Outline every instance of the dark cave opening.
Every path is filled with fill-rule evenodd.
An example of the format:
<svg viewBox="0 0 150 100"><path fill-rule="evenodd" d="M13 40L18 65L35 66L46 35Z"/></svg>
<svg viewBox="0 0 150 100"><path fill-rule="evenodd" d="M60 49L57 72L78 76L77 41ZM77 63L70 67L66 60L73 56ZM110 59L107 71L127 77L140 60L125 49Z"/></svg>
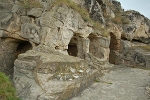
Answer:
<svg viewBox="0 0 150 100"><path fill-rule="evenodd" d="M77 45L68 45L68 50L67 50L69 55L77 57Z"/></svg>
<svg viewBox="0 0 150 100"><path fill-rule="evenodd" d="M30 42L16 39L11 38L7 38L5 39L1 39L0 41L1 45L0 50L1 51L0 58L1 58L0 61L1 62L0 65L0 70L5 73L5 74L10 76L10 79L12 79L14 70L14 63L17 58L19 54L24 53L28 50L31 50L32 48L32 44Z"/></svg>
<svg viewBox="0 0 150 100"><path fill-rule="evenodd" d="M121 46L121 38L117 38L117 35L116 34L111 32L110 35L110 43L109 47L110 49L109 58L109 62L112 64L117 64L118 55L116 55L120 52Z"/></svg>
<svg viewBox="0 0 150 100"><path fill-rule="evenodd" d="M18 55L22 53L24 53L28 50L31 50L32 48L32 46L30 42L26 41L23 41L19 43L16 50L16 54Z"/></svg>
<svg viewBox="0 0 150 100"><path fill-rule="evenodd" d="M77 45L77 40L74 36L70 41L70 43L69 43L67 51L70 56L74 56L77 57L78 50Z"/></svg>

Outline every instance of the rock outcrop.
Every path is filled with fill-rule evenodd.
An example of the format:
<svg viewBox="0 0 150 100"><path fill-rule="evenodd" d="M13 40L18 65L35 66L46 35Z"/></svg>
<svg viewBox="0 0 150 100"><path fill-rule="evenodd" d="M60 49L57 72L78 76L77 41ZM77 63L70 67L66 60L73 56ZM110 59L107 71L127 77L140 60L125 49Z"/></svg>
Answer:
<svg viewBox="0 0 150 100"><path fill-rule="evenodd" d="M59 52L52 50L50 47L46 46L39 45L39 46L32 50L30 50L23 54L20 54L15 62L14 73L14 80L15 86L18 92L18 96L24 100L37 100L35 99L44 100L64 100L69 98L75 95L90 84L91 84L97 75L97 70L95 70L91 69L87 62L85 60L62 54Z"/></svg>
<svg viewBox="0 0 150 100"><path fill-rule="evenodd" d="M131 11L126 11L125 14L125 16L129 19L131 23L126 25L124 25L123 29L124 31L122 35L129 40L134 40L132 39L145 43L150 43L149 39L150 37L150 30L149 32L150 28L150 23L149 19L145 17L138 12L133 10L129 10Z"/></svg>
<svg viewBox="0 0 150 100"><path fill-rule="evenodd" d="M104 39L102 36L102 32L98 31L96 31L93 27L92 23L86 22L83 17L82 17L78 11L70 7L71 6L70 2L64 1L65 2L69 4L67 4L61 5L62 2L58 0L50 0L46 1L49 3L46 3L42 1L34 0L31 2L30 0L24 1L15 0L14 2L1 2L1 13L4 13L1 18L0 35L2 39L3 37L6 41L9 41L9 37L13 39L8 43L11 44L10 49L7 49L8 52L5 53L5 55L12 55L14 57L7 57L5 61L5 57L1 56L2 60L0 60L1 64L0 68L3 72L7 71L9 72L6 74L12 74L13 71L8 71L10 69L13 69L14 61L17 57L18 54L23 53L23 52L18 53L17 49L25 48L25 46L30 47L28 50L33 48L40 44L48 46L54 49L55 50L67 55L70 55L85 59L88 52L93 50L89 50L91 42L90 43L90 38L97 38L96 42L101 41L105 40ZM107 42L107 46L100 47L101 51L95 51L100 53L99 58L103 58L108 59L108 50L109 38L105 38ZM1 51L2 55L7 47L7 46L3 48L1 48ZM2 40L2 44L7 45L9 44ZM80 10L85 9L83 8L79 7ZM77 4L81 1L76 1ZM85 2L83 2L83 5L85 5ZM75 4L74 2L74 6L78 6ZM28 43L25 42L27 41Z"/></svg>
<svg viewBox="0 0 150 100"><path fill-rule="evenodd" d="M81 1L63 1L67 4L63 4L63 2L58 0L46 0L45 2L36 0L31 1L29 0L16 0L11 2L7 1L0 4L2 14L0 27L1 47L0 46L1 53L0 66L0 70L11 76L13 75L13 79L15 87L17 91L18 96L23 100L33 100L37 99L44 100L44 99L49 100L56 99L58 100L67 99L77 94L92 83L96 77L98 73L101 73L101 69L102 65L107 66L104 62L108 62L109 52L109 44L110 40L109 37L103 37L103 34L101 30L95 29L94 25L91 21L90 17L83 16L80 11L88 11L83 7L87 7L85 2L79 3ZM92 17L96 21L104 22L104 20L100 6L98 2L94 1L97 4L91 5L95 8L91 11L96 14ZM91 59L97 59L97 61L91 61ZM76 3L81 4L81 7L76 4ZM99 58L94 58L94 56L98 57ZM95 67L94 64L98 64ZM99 19L100 15L102 18ZM99 59L104 59L102 60L98 60ZM88 19L89 21L85 20Z"/></svg>
<svg viewBox="0 0 150 100"><path fill-rule="evenodd" d="M135 43L137 42L130 43L132 42L122 40L121 43L122 43L122 47L124 47L116 59L119 61L116 63L126 65L128 66L135 67L148 68L149 70L150 66L150 59L149 61L150 55L149 50L150 46L142 43Z"/></svg>

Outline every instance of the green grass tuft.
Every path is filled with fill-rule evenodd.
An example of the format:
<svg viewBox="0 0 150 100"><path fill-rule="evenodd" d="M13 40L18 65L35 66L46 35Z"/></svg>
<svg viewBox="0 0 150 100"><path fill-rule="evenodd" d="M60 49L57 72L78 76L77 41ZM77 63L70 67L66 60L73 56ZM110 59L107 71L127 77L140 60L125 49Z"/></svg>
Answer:
<svg viewBox="0 0 150 100"><path fill-rule="evenodd" d="M0 100L20 100L20 99L16 97L16 93L14 88L10 80L4 73L0 72Z"/></svg>

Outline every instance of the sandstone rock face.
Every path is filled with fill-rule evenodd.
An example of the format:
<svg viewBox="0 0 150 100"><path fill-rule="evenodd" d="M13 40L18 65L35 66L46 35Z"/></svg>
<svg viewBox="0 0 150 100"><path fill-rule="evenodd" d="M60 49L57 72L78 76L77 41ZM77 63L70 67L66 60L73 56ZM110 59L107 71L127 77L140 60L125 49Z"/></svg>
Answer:
<svg viewBox="0 0 150 100"><path fill-rule="evenodd" d="M22 24L21 29L22 33L21 31L21 36L24 38L28 39L28 40L38 44L40 43L40 36L39 38L40 34L39 36L40 32L40 27L37 26L33 24L29 23L24 23L26 24Z"/></svg>
<svg viewBox="0 0 150 100"><path fill-rule="evenodd" d="M126 61L130 61L129 64L145 66L148 67L149 65L148 55L138 51L130 50L127 48L137 44L132 43L131 44L131 40L135 40L140 41L144 43L149 43L149 20L135 11L130 11L124 12L119 1L113 0L66 0L63 2L60 0L2 0L0 3L0 71L4 72L8 75L14 75L13 80L15 84L16 89L20 98L24 100L63 100L68 99L72 96L75 95L90 84L94 79L99 71L101 74L101 70L109 68L111 66L108 62L115 64L126 63ZM115 18L120 18L122 21L122 15L128 19L129 19L129 23L124 24L124 23L115 20ZM126 50L132 53L126 59ZM110 36L105 36L105 33L110 33ZM124 39L130 40L128 41L121 40L121 36L123 40Z"/></svg>
<svg viewBox="0 0 150 100"><path fill-rule="evenodd" d="M121 53L117 59L121 62L117 62L119 63L133 67L149 68L150 68L150 63L149 56L150 58L149 54L149 50L145 50L145 48L144 50L145 46L133 46L135 47L130 47L129 49L129 47L125 49L122 53L122 55Z"/></svg>
<svg viewBox="0 0 150 100"><path fill-rule="evenodd" d="M138 12L134 11L130 10L132 11L129 11L125 12L126 17L130 19L131 23L127 25L124 25L124 34L122 35L126 35L125 36L128 40L132 40L133 39L138 40L144 43L149 43L150 41L149 42L150 33L149 28L150 30L150 23L149 19L145 17Z"/></svg>
<svg viewBox="0 0 150 100"><path fill-rule="evenodd" d="M111 30L110 28L111 33L110 31L110 38L111 36L110 43L109 47L110 49L109 58L109 62L113 64L118 64L118 59L117 59L121 50L121 34L118 28L114 26Z"/></svg>
<svg viewBox="0 0 150 100"><path fill-rule="evenodd" d="M13 66L12 68L15 59L17 58L16 53L17 43L13 42L13 43L11 42L16 40L13 39L0 39L0 52L1 50L0 54L1 58L0 56L0 70L4 72L8 75L13 72Z"/></svg>
<svg viewBox="0 0 150 100"><path fill-rule="evenodd" d="M57 51L52 50L50 47L39 45L41 46L39 46L33 50L28 51L24 54L20 54L15 62L14 79L15 86L18 92L18 96L24 100L33 100L37 99L42 100L64 100L69 98L75 95L90 84L95 78L97 74L97 71L90 68L84 60L75 57L64 55Z"/></svg>
<svg viewBox="0 0 150 100"><path fill-rule="evenodd" d="M95 0L87 0L86 3L86 4L88 7L89 8L89 12L91 16L94 21L97 21L103 24L105 23L105 20L103 14L102 9L99 3Z"/></svg>
<svg viewBox="0 0 150 100"><path fill-rule="evenodd" d="M90 38L89 36L90 40L90 47L89 52L91 53L96 57L103 59L110 59L108 58L109 56L109 48L110 40L106 38L102 37L96 38L98 37L92 37Z"/></svg>
<svg viewBox="0 0 150 100"><path fill-rule="evenodd" d="M0 51L1 49L0 70L5 72L9 75L13 74L13 81L19 97L23 100L33 100L37 99L42 100L63 100L68 99L77 94L92 83L96 77L98 73L101 73L101 66L109 66L104 64L108 60L109 52L109 44L110 40L107 36L103 38L100 31L94 29L92 23L86 22L77 10L74 9L67 5L52 5L57 0L39 0L42 7L31 7L35 5L28 6L24 5L24 1L15 0L14 5L12 2L2 5L2 11L6 10L9 13L4 13L1 18L0 33L1 40L0 42L1 44ZM103 23L105 22L103 17L101 8L99 4L95 1L96 4L92 5L92 11L94 15L93 18L96 21ZM81 5L81 7L86 7L84 0L80 0L76 1L72 0L74 2ZM38 3L38 1L34 0L29 3ZM91 62L91 59L96 60ZM99 60L100 57L103 61ZM87 54L91 52L91 55ZM91 38L97 39L95 40ZM91 46L94 45L94 47ZM96 67L93 66L96 65Z"/></svg>
<svg viewBox="0 0 150 100"><path fill-rule="evenodd" d="M8 75L11 75L12 74L14 69L13 68L12 66L14 66L14 62L18 55L18 54L23 53L30 49L32 49L32 46L29 42L19 41L18 40L10 38L6 38L8 39L0 39L1 43L0 41L0 52L1 50L0 54L1 58L0 56L0 70L4 72ZM19 42L21 43L19 45L18 41Z"/></svg>
<svg viewBox="0 0 150 100"><path fill-rule="evenodd" d="M40 44L48 46L64 54L74 56L85 59L87 55L87 53L89 53L90 42L89 37L90 34L96 34L96 37L100 37L101 33L100 31L95 31L92 24L85 22L80 14L80 13L66 5L59 5L53 6L52 4L57 1L55 0L51 0L41 1L38 3L38 1L34 0L32 3L31 7L27 8L25 7L29 7L24 4L24 1L15 0L15 2L9 2L3 3L3 2L0 4L1 8L1 13L0 36L2 38L13 38L15 42L15 46L12 48L14 52L16 51L18 47L22 42L29 41L29 45L32 45L32 47L35 47ZM109 49L107 45L106 47L97 47L100 52L99 58L103 58L108 59L108 53ZM96 5L91 5L94 7L98 7L92 12L97 13L95 17L99 15L102 16L100 5L97 2ZM72 1L84 7L85 5L86 4L84 0L81 0L77 1ZM5 62L7 63L13 68L13 63L17 56L15 56L15 58L11 60L11 64L10 65L9 62ZM31 8L35 5L34 4L34 3L38 4L41 3L41 5L36 7ZM109 40L107 37L106 40L109 44ZM99 38L99 41L101 41L102 38ZM4 68L3 67L3 63L0 67ZM99 20L99 17L95 18ZM76 42L73 41L74 38Z"/></svg>
<svg viewBox="0 0 150 100"><path fill-rule="evenodd" d="M53 8L53 12L44 13L39 19L39 22L42 27L42 43L45 45L49 46L53 48L58 47L58 50L60 50L64 51L68 49L67 45L68 45L72 37L77 33L81 36L86 38L92 31L92 28L91 28L87 26L86 25L81 17L78 13L71 9L66 6L62 6L62 7L57 6ZM49 24L52 23L54 24ZM65 11L67 12L64 12Z"/></svg>
<svg viewBox="0 0 150 100"><path fill-rule="evenodd" d="M27 15L29 16L36 17L40 17L43 11L43 9L41 8L33 8L29 11L28 11Z"/></svg>

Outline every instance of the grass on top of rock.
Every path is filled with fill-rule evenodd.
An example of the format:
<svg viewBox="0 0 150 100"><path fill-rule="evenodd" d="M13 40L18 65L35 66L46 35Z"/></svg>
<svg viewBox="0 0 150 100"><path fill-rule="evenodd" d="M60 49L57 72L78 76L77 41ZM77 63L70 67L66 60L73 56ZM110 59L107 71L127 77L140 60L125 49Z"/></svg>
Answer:
<svg viewBox="0 0 150 100"><path fill-rule="evenodd" d="M102 35L102 36L107 37L110 35L108 33L106 27L103 26L98 22L93 21L92 23L93 23L94 28L101 31Z"/></svg>
<svg viewBox="0 0 150 100"><path fill-rule="evenodd" d="M20 100L20 99L16 97L16 94L15 89L12 84L10 80L4 73L0 72L0 100Z"/></svg>
<svg viewBox="0 0 150 100"><path fill-rule="evenodd" d="M116 24L129 24L130 23L129 19L128 19L124 16L122 16L118 14L113 18L112 17L112 22L114 22Z"/></svg>
<svg viewBox="0 0 150 100"><path fill-rule="evenodd" d="M124 13L120 11L121 10L117 8L117 9L114 10L115 16L115 17L111 19L113 23L114 22L116 24L129 24L130 22L131 21L127 18L126 17L125 15L124 17Z"/></svg>
<svg viewBox="0 0 150 100"><path fill-rule="evenodd" d="M0 0L0 2L4 3L8 3L12 1L10 0Z"/></svg>
<svg viewBox="0 0 150 100"><path fill-rule="evenodd" d="M34 8L41 8L42 6L39 1L35 0L19 0L17 1L21 4L20 5L27 9Z"/></svg>
<svg viewBox="0 0 150 100"><path fill-rule="evenodd" d="M58 5L62 4L60 5L66 5L80 13L80 15L81 15L85 22L92 22L92 20L89 15L88 11L77 4L69 0L56 0L58 1L54 2L53 6Z"/></svg>
<svg viewBox="0 0 150 100"><path fill-rule="evenodd" d="M150 51L150 46L148 45L146 46L137 46L143 50Z"/></svg>
<svg viewBox="0 0 150 100"><path fill-rule="evenodd" d="M101 23L93 21L90 17L89 13L88 13L87 9L86 9L75 3L69 0L57 0L53 5L53 6L58 5L66 5L75 10L78 12L79 12L79 13L85 22L88 22L93 24L93 28L94 28L101 31L102 32L102 36L106 37L109 36L109 35L105 28L102 27Z"/></svg>

